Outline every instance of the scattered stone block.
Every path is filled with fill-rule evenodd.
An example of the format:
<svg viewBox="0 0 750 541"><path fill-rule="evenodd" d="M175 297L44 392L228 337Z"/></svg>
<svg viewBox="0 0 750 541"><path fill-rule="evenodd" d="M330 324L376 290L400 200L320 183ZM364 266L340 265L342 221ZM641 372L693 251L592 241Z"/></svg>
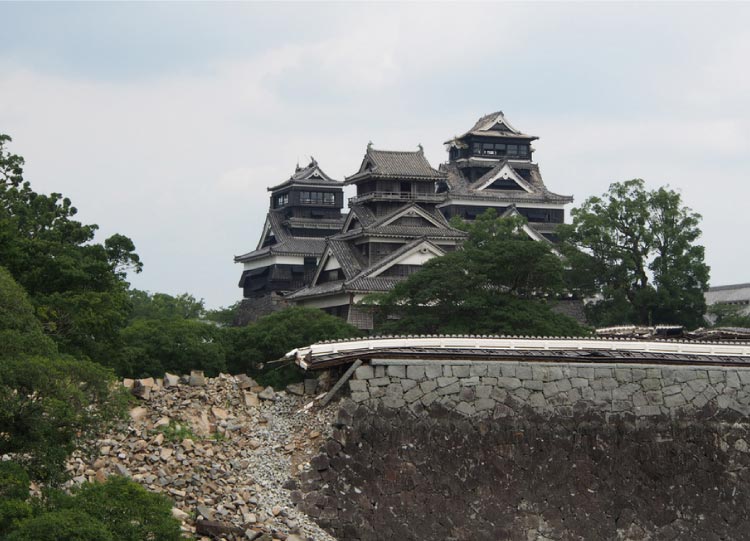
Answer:
<svg viewBox="0 0 750 541"><path fill-rule="evenodd" d="M273 400L276 398L276 394L272 387L271 386L267 386L264 390L259 393L258 392L258 397L262 400Z"/></svg>
<svg viewBox="0 0 750 541"><path fill-rule="evenodd" d="M148 409L144 407L138 407L131 409L129 413L132 420L136 422L143 420L148 414Z"/></svg>
<svg viewBox="0 0 750 541"><path fill-rule="evenodd" d="M286 386L286 391L289 393L298 396L302 396L305 394L304 385L303 383L292 383Z"/></svg>
<svg viewBox="0 0 750 541"><path fill-rule="evenodd" d="M190 374L189 381L189 385L194 386L205 386L206 382L206 379L202 370L193 370Z"/></svg>
<svg viewBox="0 0 750 541"><path fill-rule="evenodd" d="M316 394L318 389L318 380L313 378L308 378L304 380L305 395L311 396Z"/></svg>

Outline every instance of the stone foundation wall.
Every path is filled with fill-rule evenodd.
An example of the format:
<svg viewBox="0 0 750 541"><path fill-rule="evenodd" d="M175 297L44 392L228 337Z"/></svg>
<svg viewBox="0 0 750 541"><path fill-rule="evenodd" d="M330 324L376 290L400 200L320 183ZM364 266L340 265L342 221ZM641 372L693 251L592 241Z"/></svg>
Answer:
<svg viewBox="0 0 750 541"><path fill-rule="evenodd" d="M468 417L495 418L510 416L524 409L540 413L570 416L583 412L595 412L642 417L664 415L672 417L681 413L701 410L707 407L750 415L750 367L746 368L569 363L455 361L446 363L405 361L401 363L389 361L387 365L364 365L358 368L349 383L351 398L357 404L395 409L407 408L413 413L422 415L433 403Z"/></svg>
<svg viewBox="0 0 750 541"><path fill-rule="evenodd" d="M236 320L232 323L237 326L244 326L255 321L261 317L265 316L288 307L290 303L276 292L271 292L253 297L242 299L237 313Z"/></svg>
<svg viewBox="0 0 750 541"><path fill-rule="evenodd" d="M373 541L381 539L467 541L579 539L747 539L750 531L750 367L636 365L592 363L443 361L378 361L358 367L349 383L350 396L343 401L333 432L301 476L298 488L292 495L296 505L341 541Z"/></svg>
<svg viewBox="0 0 750 541"><path fill-rule="evenodd" d="M718 412L708 404L701 410L672 417L661 415L640 417L581 410L574 417L540 413L528 406L514 410L517 414L490 420L446 410L435 399L424 415L415 415L407 408L372 407L346 402L340 412L333 435L311 461L292 497L300 508L341 541L423 540L462 541L603 539L610 540L677 539L726 540L747 539L750 531L750 436L746 417L729 407Z"/></svg>

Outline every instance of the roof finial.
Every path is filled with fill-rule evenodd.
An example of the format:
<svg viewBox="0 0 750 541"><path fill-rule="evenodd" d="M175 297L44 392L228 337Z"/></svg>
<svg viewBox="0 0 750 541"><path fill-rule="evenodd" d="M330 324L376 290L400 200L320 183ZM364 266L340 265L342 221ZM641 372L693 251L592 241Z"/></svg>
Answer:
<svg viewBox="0 0 750 541"><path fill-rule="evenodd" d="M368 143L367 147L367 151L369 151L373 149L373 142L370 140Z"/></svg>
<svg viewBox="0 0 750 541"><path fill-rule="evenodd" d="M421 144L420 142L417 146L418 146L418 149L420 153L423 153L424 150L422 145Z"/></svg>
<svg viewBox="0 0 750 541"><path fill-rule="evenodd" d="M299 172L300 171L299 158L298 156L295 170L295 172Z"/></svg>
<svg viewBox="0 0 750 541"><path fill-rule="evenodd" d="M310 158L311 162L310 163L311 166L317 166L317 162L313 156L311 154Z"/></svg>

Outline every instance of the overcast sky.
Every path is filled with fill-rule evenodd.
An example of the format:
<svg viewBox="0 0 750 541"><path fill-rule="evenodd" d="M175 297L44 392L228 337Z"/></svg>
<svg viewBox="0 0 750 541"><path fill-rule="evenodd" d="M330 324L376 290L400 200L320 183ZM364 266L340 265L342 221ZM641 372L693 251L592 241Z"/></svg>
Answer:
<svg viewBox="0 0 750 541"><path fill-rule="evenodd" d="M703 215L702 230L713 286L750 281L750 68L750 4L687 3L417 4L0 3L0 132L13 136L11 150L27 158L26 178L38 192L61 192L72 199L83 222L100 224L100 241L116 231L132 238L146 267L130 281L136 288L173 293L190 292L214 308L242 298L237 284L241 271L232 256L255 249L268 205L267 187L281 182L312 154L329 175L341 179L357 170L369 140L376 148L414 150L421 143L434 167L447 158L442 142L468 129L480 115L501 109L517 128L540 137L535 155L550 190L575 196L575 205L606 190L610 182L642 177L651 188L666 184L680 191L686 204Z"/></svg>

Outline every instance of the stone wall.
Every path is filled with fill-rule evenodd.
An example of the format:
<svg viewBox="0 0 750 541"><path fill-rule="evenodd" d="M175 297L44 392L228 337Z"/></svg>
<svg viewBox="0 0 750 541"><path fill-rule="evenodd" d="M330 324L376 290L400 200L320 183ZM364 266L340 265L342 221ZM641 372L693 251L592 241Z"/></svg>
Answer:
<svg viewBox="0 0 750 541"><path fill-rule="evenodd" d="M238 309L236 319L233 324L237 326L244 326L257 320L262 317L283 309L289 306L289 304L284 297L275 292L267 292L253 297L246 298L242 300Z"/></svg>
<svg viewBox="0 0 750 541"><path fill-rule="evenodd" d="M569 539L747 539L750 528L750 369L742 368L506 362L402 363L360 367L349 384L351 395L342 402L333 434L310 462L292 496L298 507L341 541L363 541L387 539L464 541Z"/></svg>
<svg viewBox="0 0 750 541"><path fill-rule="evenodd" d="M569 416L576 411L599 411L608 413L631 414L637 417L663 415L672 416L683 411L700 410L709 405L720 410L728 409L750 416L750 367L744 368L571 363L509 362L484 362L420 363L406 362L359 367L349 382L352 401L374 407L407 408L418 415L435 402L462 415L496 418L511 415L520 409L529 408L534 411Z"/></svg>

